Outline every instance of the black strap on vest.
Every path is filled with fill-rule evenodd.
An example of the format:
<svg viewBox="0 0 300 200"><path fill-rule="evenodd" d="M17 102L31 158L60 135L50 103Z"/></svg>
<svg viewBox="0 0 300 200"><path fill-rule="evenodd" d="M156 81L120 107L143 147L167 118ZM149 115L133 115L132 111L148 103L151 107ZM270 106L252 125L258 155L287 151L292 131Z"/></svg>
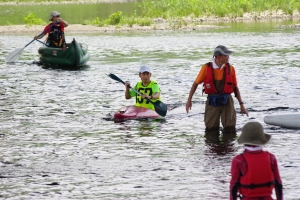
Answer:
<svg viewBox="0 0 300 200"><path fill-rule="evenodd" d="M240 187L253 189L263 187L269 187L275 184L275 181L272 181L268 182L260 184L252 184L248 185L240 184Z"/></svg>

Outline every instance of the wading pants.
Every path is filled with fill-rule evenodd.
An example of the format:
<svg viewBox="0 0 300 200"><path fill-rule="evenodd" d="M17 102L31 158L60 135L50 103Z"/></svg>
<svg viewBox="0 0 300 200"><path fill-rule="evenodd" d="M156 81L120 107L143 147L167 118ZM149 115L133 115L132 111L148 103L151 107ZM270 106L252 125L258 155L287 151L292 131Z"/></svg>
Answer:
<svg viewBox="0 0 300 200"><path fill-rule="evenodd" d="M206 102L204 118L204 122L206 127L206 130L218 130L220 126L220 119L225 130L235 130L236 120L236 113L234 107L234 102L232 96L233 95L230 95L226 104L221 106L213 106L209 105L209 101L207 100Z"/></svg>

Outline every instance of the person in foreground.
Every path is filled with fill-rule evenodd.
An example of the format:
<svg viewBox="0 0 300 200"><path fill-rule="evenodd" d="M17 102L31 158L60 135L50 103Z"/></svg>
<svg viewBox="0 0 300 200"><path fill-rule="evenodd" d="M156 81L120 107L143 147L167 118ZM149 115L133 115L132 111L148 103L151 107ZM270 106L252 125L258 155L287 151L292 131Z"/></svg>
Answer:
<svg viewBox="0 0 300 200"><path fill-rule="evenodd" d="M276 158L273 154L263 150L262 146L266 144L270 139L271 135L264 133L263 128L261 124L257 122L248 122L242 129L242 133L236 141L240 144L244 144L245 149L243 153L238 155L233 158L231 166L231 175L232 177L230 183L230 199L235 200L239 197L244 200L272 200L272 192L275 187L275 189L277 200L283 200L282 182L280 176L279 172Z"/></svg>
<svg viewBox="0 0 300 200"><path fill-rule="evenodd" d="M204 120L206 128L206 131L214 131L219 130L220 122L220 118L223 126L224 131L235 131L236 119L236 115L234 107L234 102L231 94L234 93L240 105L241 113L248 115L248 113L244 106L239 89L237 85L236 73L234 67L228 63L229 57L233 52L229 50L223 45L219 45L214 49L213 60L202 66L190 90L187 102L186 103L186 110L187 114L192 107L192 98L199 84L203 83L203 91L208 95L205 108Z"/></svg>
<svg viewBox="0 0 300 200"><path fill-rule="evenodd" d="M39 36L34 36L34 40L40 39L43 38L48 32L48 37L46 43L47 46L50 47L58 48L62 48L66 47L65 37L64 34L64 28L68 26L68 23L60 17L61 13L56 12L58 11L53 11L50 13L49 20L52 21L52 22L45 27L43 33Z"/></svg>
<svg viewBox="0 0 300 200"><path fill-rule="evenodd" d="M139 76L141 80L141 81L136 84L134 88L142 94L142 96L141 96L134 91L129 89L130 83L126 81L125 86L126 90L125 91L125 98L128 99L135 97L136 101L135 105L141 107L150 108L148 109L154 110L156 110L155 109L152 103L150 103L148 99L149 99L154 102L158 100L160 100L160 89L159 84L155 81L151 80L151 71L150 67L146 66L141 66L139 70Z"/></svg>

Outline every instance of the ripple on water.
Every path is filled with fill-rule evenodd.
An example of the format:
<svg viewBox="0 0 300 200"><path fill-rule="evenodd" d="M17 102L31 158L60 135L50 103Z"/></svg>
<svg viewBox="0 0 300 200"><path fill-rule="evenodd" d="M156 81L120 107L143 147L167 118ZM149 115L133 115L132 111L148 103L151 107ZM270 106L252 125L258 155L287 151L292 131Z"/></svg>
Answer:
<svg viewBox="0 0 300 200"><path fill-rule="evenodd" d="M300 130L292 130L265 124L262 119L265 115L281 112L299 112L299 105L298 101L300 80L298 76L300 69L297 55L298 49L299 31L295 30L287 34L284 30L262 33L221 31L163 32L94 34L88 37L79 35L66 36L88 44L91 57L88 68L76 71L45 69L32 62L38 60L37 49L40 44L34 44L27 47L19 62L14 64L6 64L4 56L22 44L32 36L0 36L1 41L10 41L10 46L1 44L0 63L0 118L1 122L0 147L0 172L2 184L1 197L12 199L85 199L227 199L230 176L230 164L232 157L241 152L243 148L236 144L235 140L244 124L251 120L260 121L264 126L266 132L272 135L272 139L265 148L276 155L284 186L285 199L292 199L300 195L298 188L299 177L295 176L299 170L300 162L297 155ZM245 106L250 112L249 118L238 113L237 134L205 135L203 121L206 96L201 96L201 85L194 97L192 110L186 115L185 104L189 90L202 64L208 62L211 58L213 47L223 43L235 51L230 60L236 68L239 85ZM161 83L162 99L171 108L164 121L128 121L116 123L106 116L123 106L133 104L133 101L124 99L124 86L108 78L106 74L113 73L133 84L139 80L137 70L142 63L151 66L153 71L152 78ZM239 107L235 99L237 113Z"/></svg>

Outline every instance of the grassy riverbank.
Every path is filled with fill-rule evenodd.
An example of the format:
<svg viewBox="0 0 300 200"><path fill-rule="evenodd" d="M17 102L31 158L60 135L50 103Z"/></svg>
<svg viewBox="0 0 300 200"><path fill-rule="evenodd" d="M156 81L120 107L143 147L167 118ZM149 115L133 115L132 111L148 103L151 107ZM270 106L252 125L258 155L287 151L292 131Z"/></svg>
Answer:
<svg viewBox="0 0 300 200"><path fill-rule="evenodd" d="M156 18L158 17L167 18L190 16L197 17L210 16L214 15L218 17L229 17L233 18L238 17L242 17L246 13L256 13L258 14L267 10L275 11L282 10L284 14L292 15L295 10L299 12L300 10L300 1L273 0L176 0L178 1L170 0L155 1L149 0L143 0L139 3L142 8L144 16Z"/></svg>
<svg viewBox="0 0 300 200"><path fill-rule="evenodd" d="M197 17L210 16L214 15L218 17L229 17L233 18L238 17L242 17L246 13L256 13L258 14L267 10L270 11L275 11L282 10L284 14L292 15L296 11L300 12L300 1L290 0L292 1L280 0L154 0L86 0L0 0L0 4L70 4L95 3L113 3L136 2L136 5L142 9L142 17L161 18L167 19L177 17L185 17L190 16Z"/></svg>
<svg viewBox="0 0 300 200"><path fill-rule="evenodd" d="M129 2L133 2L136 0L0 0L0 4L13 5L33 4L76 4L93 3L120 3Z"/></svg>
<svg viewBox="0 0 300 200"><path fill-rule="evenodd" d="M52 0L15 0L11 1L5 0L0 0L0 4L13 4L17 5L22 4L70 4L93 3L116 3L135 2L135 6L141 11L139 15L135 13L128 15L126 15L120 11L113 13L106 19L101 19L100 17L90 20L86 20L81 23L84 25L91 25L100 27L113 26L120 28L124 26L133 27L134 25L143 26L152 26L156 27L155 24L168 24L171 28L176 29L191 25L195 25L205 21L228 21L255 20L281 18L299 18L300 5L300 1L272 0L154 0L84 0L60 0L56 1ZM46 22L34 17L34 13L23 18L27 25L44 25Z"/></svg>

